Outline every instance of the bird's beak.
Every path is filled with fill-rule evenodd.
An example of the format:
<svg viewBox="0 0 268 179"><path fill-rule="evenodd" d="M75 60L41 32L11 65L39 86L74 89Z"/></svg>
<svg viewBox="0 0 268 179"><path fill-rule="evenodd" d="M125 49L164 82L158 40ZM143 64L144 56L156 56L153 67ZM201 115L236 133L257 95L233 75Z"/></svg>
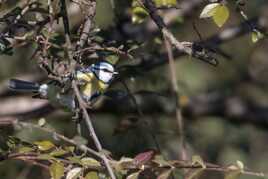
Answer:
<svg viewBox="0 0 268 179"><path fill-rule="evenodd" d="M116 72L113 72L114 75L118 75L119 73L115 71Z"/></svg>

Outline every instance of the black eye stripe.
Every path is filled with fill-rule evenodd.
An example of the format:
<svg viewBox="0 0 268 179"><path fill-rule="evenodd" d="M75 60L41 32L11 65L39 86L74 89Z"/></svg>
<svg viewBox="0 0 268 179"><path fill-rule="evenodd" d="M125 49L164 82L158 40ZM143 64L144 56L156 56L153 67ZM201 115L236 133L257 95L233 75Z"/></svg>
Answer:
<svg viewBox="0 0 268 179"><path fill-rule="evenodd" d="M106 72L113 73L113 72L107 69L102 69L94 67L94 68L92 69L101 71L102 70Z"/></svg>

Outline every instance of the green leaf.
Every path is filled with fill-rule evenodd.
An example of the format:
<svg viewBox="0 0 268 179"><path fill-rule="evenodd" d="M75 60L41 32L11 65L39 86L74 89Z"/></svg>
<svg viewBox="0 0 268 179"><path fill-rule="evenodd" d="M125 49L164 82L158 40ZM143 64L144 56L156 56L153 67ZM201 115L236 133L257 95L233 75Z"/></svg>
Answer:
<svg viewBox="0 0 268 179"><path fill-rule="evenodd" d="M73 157L68 157L67 159L72 162L77 164L81 164L81 157L75 156Z"/></svg>
<svg viewBox="0 0 268 179"><path fill-rule="evenodd" d="M21 153L26 153L34 151L34 148L28 147L23 146L23 147L18 148L18 152Z"/></svg>
<svg viewBox="0 0 268 179"><path fill-rule="evenodd" d="M92 158L86 157L87 158L82 158L81 160L81 164L86 167L86 166L95 167L101 167L101 166L100 162Z"/></svg>
<svg viewBox="0 0 268 179"><path fill-rule="evenodd" d="M57 159L52 156L48 154L40 154L39 156L38 154L38 159L43 160L55 160Z"/></svg>
<svg viewBox="0 0 268 179"><path fill-rule="evenodd" d="M116 64L118 62L119 58L117 55L110 55L106 57L106 61L107 61L112 64Z"/></svg>
<svg viewBox="0 0 268 179"><path fill-rule="evenodd" d="M97 173L98 172L90 172L86 174L85 179L99 179L99 177Z"/></svg>
<svg viewBox="0 0 268 179"><path fill-rule="evenodd" d="M74 152L75 148L74 146L66 146L65 145L64 150L68 151L72 153Z"/></svg>
<svg viewBox="0 0 268 179"><path fill-rule="evenodd" d="M53 179L59 179L63 176L64 172L64 165L62 163L58 162L55 162L51 164L49 168L50 174Z"/></svg>
<svg viewBox="0 0 268 179"><path fill-rule="evenodd" d="M213 15L213 19L215 23L216 23L218 27L222 27L224 23L228 20L229 16L229 10L226 6L221 4L222 5L217 6L215 11Z"/></svg>
<svg viewBox="0 0 268 179"><path fill-rule="evenodd" d="M39 150L44 151L50 150L51 149L55 147L55 146L52 142L48 141L38 141L33 143L37 145Z"/></svg>
<svg viewBox="0 0 268 179"><path fill-rule="evenodd" d="M49 153L49 155L57 157L64 155L70 152L62 149L57 149Z"/></svg>
<svg viewBox="0 0 268 179"><path fill-rule="evenodd" d="M143 8L139 6L135 7L133 7L132 10L132 22L136 24L139 24L143 22L148 15L148 12Z"/></svg>
<svg viewBox="0 0 268 179"><path fill-rule="evenodd" d="M229 16L229 9L224 5L220 3L212 3L205 6L205 7L202 11L200 15L200 18L207 18L212 17L214 21L217 25L218 27L222 27L224 23L228 20Z"/></svg>
<svg viewBox="0 0 268 179"><path fill-rule="evenodd" d="M251 38L253 43L255 43L264 37L264 35L260 32L256 30L254 30L251 34Z"/></svg>
<svg viewBox="0 0 268 179"><path fill-rule="evenodd" d="M132 167L136 167L133 163L133 159L124 157L123 157L119 160L121 161L116 162L116 160L113 165L116 171L120 171L120 173L125 174L127 174L127 169Z"/></svg>
<svg viewBox="0 0 268 179"><path fill-rule="evenodd" d="M206 5L202 11L200 15L200 18L207 18L212 17L215 13L217 7L220 6L220 3L212 3L207 5Z"/></svg>
<svg viewBox="0 0 268 179"><path fill-rule="evenodd" d="M177 5L177 0L154 0L154 2L157 8L158 7L172 7Z"/></svg>
<svg viewBox="0 0 268 179"><path fill-rule="evenodd" d="M68 172L66 176L66 179L77 179L80 175L82 172L82 168L81 167L77 167L75 168L74 168L69 171Z"/></svg>

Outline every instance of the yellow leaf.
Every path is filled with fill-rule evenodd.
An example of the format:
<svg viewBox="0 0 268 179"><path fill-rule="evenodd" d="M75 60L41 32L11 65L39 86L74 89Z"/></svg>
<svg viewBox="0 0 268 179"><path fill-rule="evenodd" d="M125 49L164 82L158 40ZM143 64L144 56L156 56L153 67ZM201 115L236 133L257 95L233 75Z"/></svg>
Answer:
<svg viewBox="0 0 268 179"><path fill-rule="evenodd" d="M33 143L37 145L39 150L44 151L52 149L52 148L56 146L51 142L49 141L38 141Z"/></svg>
<svg viewBox="0 0 268 179"><path fill-rule="evenodd" d="M252 42L255 43L259 40L263 38L264 35L260 32L256 30L254 30L251 35L252 39Z"/></svg>
<svg viewBox="0 0 268 179"><path fill-rule="evenodd" d="M98 172L90 172L86 174L85 179L99 179L99 177L97 173Z"/></svg>
<svg viewBox="0 0 268 179"><path fill-rule="evenodd" d="M100 162L92 158L86 157L81 159L81 164L84 166L97 167L101 167L101 166Z"/></svg>
<svg viewBox="0 0 268 179"><path fill-rule="evenodd" d="M212 17L215 13L216 10L218 6L222 6L221 5L220 3L212 3L207 5L206 5L202 11L200 15L200 18L205 18Z"/></svg>
<svg viewBox="0 0 268 179"><path fill-rule="evenodd" d="M55 162L51 164L49 168L50 174L53 179L59 179L63 176L64 172L64 165L62 163L58 162Z"/></svg>
<svg viewBox="0 0 268 179"><path fill-rule="evenodd" d="M229 16L229 9L224 5L220 5L218 6L217 6L215 11L212 17L214 21L217 25L218 27L222 27L224 23L228 20Z"/></svg>
<svg viewBox="0 0 268 179"><path fill-rule="evenodd" d="M148 15L147 11L143 8L139 6L135 7L132 9L132 21L133 23L137 23L138 24L143 22Z"/></svg>

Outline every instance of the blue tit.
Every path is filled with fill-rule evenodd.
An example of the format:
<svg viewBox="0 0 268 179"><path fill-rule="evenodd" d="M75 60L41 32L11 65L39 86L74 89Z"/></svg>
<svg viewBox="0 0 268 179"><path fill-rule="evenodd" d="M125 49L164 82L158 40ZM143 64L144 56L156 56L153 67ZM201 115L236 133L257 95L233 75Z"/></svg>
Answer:
<svg viewBox="0 0 268 179"><path fill-rule="evenodd" d="M97 98L99 96L104 93L111 83L113 78L114 78L114 75L118 74L115 70L113 65L105 61L101 61L94 64L93 64L87 68L81 69L76 71L76 77L79 82L83 82L80 88L81 94L82 96L87 102L92 104Z"/></svg>
<svg viewBox="0 0 268 179"><path fill-rule="evenodd" d="M75 79L79 82L80 86L80 91L81 95L86 102L90 104L96 101L97 97L101 95L109 86L115 74L116 74L114 67L110 63L102 61L91 65L91 66L77 70L75 74ZM75 110L76 104L74 98L73 90L69 90L68 93L61 93L62 87L54 83L40 84L32 82L15 79L11 79L9 82L9 87L11 90L25 92L29 92L37 94L40 98L44 99L48 99L52 105L62 106L69 110ZM66 85L68 84L63 84Z"/></svg>
<svg viewBox="0 0 268 179"><path fill-rule="evenodd" d="M65 107L65 109L70 110L74 110L75 108L75 102L72 94L68 93L61 94L61 90L62 88L58 85L52 83L44 84L40 84L32 82L15 79L11 79L9 82L9 87L11 90L25 92L30 92L36 94L40 98L44 99L48 99L51 103L52 105Z"/></svg>

